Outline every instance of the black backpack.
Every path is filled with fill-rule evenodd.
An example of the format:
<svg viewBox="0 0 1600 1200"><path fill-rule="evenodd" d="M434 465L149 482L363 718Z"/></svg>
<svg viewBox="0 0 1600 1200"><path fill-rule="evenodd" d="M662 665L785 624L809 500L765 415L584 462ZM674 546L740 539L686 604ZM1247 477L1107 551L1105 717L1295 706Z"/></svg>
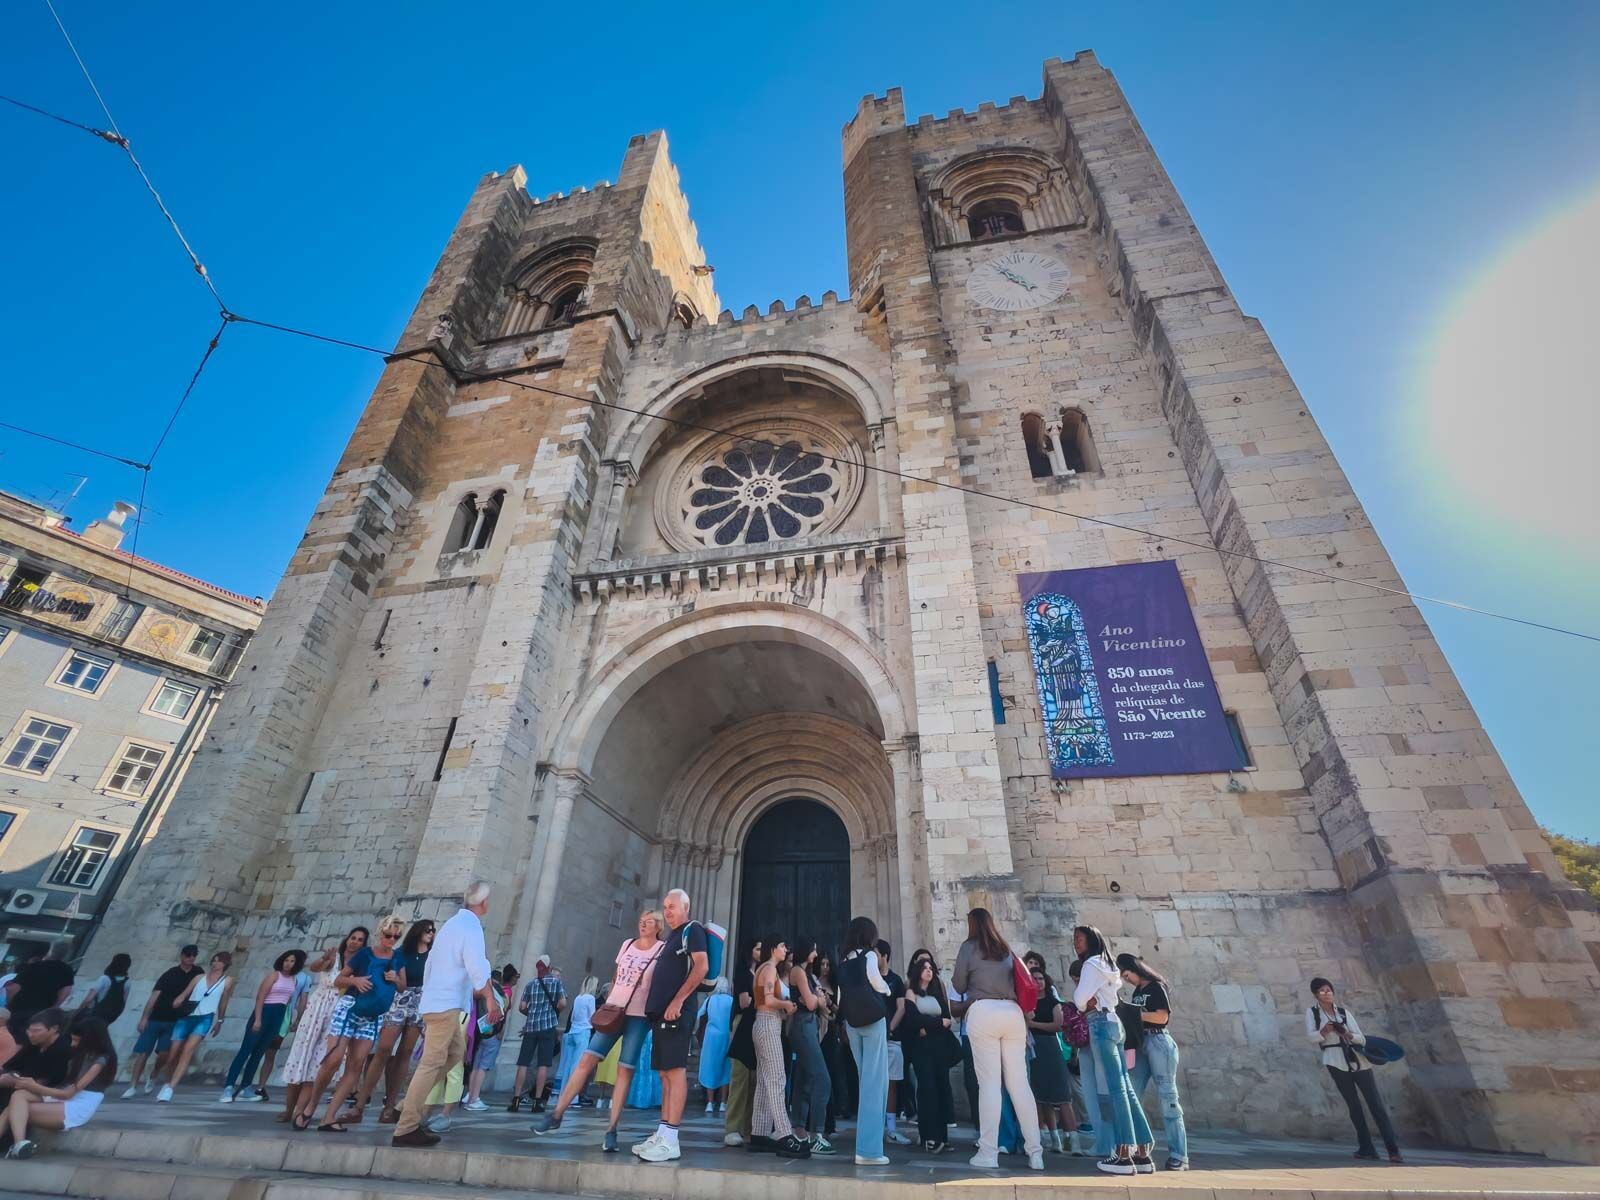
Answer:
<svg viewBox="0 0 1600 1200"><path fill-rule="evenodd" d="M127 977L112 977L110 986L106 993L96 1004L92 1011L94 1017L110 1025L123 1013L125 1006Z"/></svg>
<svg viewBox="0 0 1600 1200"><path fill-rule="evenodd" d="M840 1014L848 1025L857 1028L865 1028L885 1018L887 998L872 988L868 980L865 954L843 960L839 969L840 991Z"/></svg>

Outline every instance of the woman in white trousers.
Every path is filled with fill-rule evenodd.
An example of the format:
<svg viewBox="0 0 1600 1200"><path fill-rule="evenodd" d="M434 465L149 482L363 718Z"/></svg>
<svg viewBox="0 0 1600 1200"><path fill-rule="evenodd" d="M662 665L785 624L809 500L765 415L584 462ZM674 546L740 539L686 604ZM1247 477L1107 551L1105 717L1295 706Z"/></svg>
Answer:
<svg viewBox="0 0 1600 1200"><path fill-rule="evenodd" d="M980 1169L997 1169L1002 1086L1010 1097L1022 1132L1030 1169L1042 1171L1044 1166L1036 1104L1028 1080L1026 1060L1027 1026L1016 996L1012 953L987 909L975 908L968 913L968 938L961 947L954 966L952 987L967 999L967 1029L979 1091L979 1151L969 1162Z"/></svg>

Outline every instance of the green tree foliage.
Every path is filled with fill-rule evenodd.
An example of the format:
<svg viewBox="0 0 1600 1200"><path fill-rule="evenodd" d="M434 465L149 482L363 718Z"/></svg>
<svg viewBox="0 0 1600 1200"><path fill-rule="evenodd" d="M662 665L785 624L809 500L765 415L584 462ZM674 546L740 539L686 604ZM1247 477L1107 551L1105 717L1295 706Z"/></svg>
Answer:
<svg viewBox="0 0 1600 1200"><path fill-rule="evenodd" d="M1554 853L1570 881L1600 901L1600 844L1583 840L1569 838L1544 830Z"/></svg>

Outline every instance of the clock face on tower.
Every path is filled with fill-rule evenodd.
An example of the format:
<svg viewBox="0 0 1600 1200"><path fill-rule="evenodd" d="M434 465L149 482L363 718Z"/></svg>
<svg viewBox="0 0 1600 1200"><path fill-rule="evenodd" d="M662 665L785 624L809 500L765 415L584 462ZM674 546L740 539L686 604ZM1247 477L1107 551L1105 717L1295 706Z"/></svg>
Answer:
<svg viewBox="0 0 1600 1200"><path fill-rule="evenodd" d="M1004 311L1012 311L1037 308L1051 303L1064 294L1070 281L1070 269L1066 264L1051 256L1019 251L998 256L976 267L968 280L967 291L974 303L981 307Z"/></svg>

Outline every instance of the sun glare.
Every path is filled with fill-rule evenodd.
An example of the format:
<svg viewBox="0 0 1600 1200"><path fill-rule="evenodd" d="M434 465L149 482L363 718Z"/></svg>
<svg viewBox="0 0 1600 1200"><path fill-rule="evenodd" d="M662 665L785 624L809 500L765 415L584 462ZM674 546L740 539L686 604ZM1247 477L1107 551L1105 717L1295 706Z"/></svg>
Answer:
<svg viewBox="0 0 1600 1200"><path fill-rule="evenodd" d="M1517 239L1484 266L1443 316L1423 369L1424 419L1441 506L1481 528L1486 523L1516 537L1595 543L1600 540L1600 483L1595 460L1600 439L1600 373L1592 359L1599 306L1591 299L1600 271L1600 186Z"/></svg>

